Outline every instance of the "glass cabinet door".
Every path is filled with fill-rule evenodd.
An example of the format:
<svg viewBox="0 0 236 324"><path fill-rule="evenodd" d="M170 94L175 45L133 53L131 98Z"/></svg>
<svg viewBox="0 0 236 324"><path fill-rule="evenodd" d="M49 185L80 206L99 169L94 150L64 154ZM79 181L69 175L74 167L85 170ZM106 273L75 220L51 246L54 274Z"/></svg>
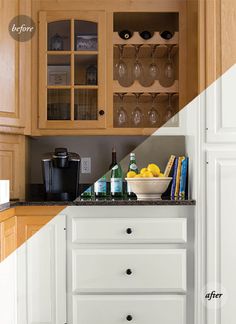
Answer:
<svg viewBox="0 0 236 324"><path fill-rule="evenodd" d="M45 12L40 12L39 49L39 124L40 128L56 128L60 129L73 128L105 128L105 122L106 118L105 109L105 58L104 41L105 30L103 13L97 12L82 12L70 14L58 12L49 13Z"/></svg>

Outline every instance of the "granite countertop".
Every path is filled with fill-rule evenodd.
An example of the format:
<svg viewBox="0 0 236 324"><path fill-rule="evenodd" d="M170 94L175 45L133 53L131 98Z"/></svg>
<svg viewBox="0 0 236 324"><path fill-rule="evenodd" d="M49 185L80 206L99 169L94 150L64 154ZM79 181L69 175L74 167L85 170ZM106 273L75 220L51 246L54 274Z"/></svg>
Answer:
<svg viewBox="0 0 236 324"><path fill-rule="evenodd" d="M169 206L190 205L195 205L196 201L192 199L175 199L165 198L158 200L138 200L135 198L112 198L108 197L106 198L96 198L98 199L92 198L82 199L78 198L73 201L12 201L6 204L0 205L0 211L19 206L87 206L85 205L92 206L90 205L99 206L106 206L125 205L129 206L144 205L165 205Z"/></svg>

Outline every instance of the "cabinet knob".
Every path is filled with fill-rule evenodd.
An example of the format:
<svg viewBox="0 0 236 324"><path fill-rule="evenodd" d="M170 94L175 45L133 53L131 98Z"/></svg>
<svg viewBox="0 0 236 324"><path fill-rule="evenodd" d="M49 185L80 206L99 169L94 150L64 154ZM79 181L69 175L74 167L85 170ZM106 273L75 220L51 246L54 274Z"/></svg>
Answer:
<svg viewBox="0 0 236 324"><path fill-rule="evenodd" d="M132 233L132 229L131 228L127 228L126 231L127 234L131 234Z"/></svg>
<svg viewBox="0 0 236 324"><path fill-rule="evenodd" d="M133 317L131 315L127 315L126 320L128 321L132 321Z"/></svg>
<svg viewBox="0 0 236 324"><path fill-rule="evenodd" d="M127 275L131 275L132 274L132 270L131 269L127 269L126 272Z"/></svg>
<svg viewBox="0 0 236 324"><path fill-rule="evenodd" d="M101 115L101 116L105 114L105 111L103 110L99 110L99 115Z"/></svg>

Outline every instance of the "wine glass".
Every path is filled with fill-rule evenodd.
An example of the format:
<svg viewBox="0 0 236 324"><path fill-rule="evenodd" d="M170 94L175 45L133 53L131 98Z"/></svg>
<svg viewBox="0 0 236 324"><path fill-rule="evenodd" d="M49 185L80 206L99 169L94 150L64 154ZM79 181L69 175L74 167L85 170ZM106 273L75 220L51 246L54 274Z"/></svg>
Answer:
<svg viewBox="0 0 236 324"><path fill-rule="evenodd" d="M135 79L139 79L142 73L142 65L139 61L138 54L139 56L139 52L141 45L136 45L134 46L135 48L135 62L133 67L133 71L134 77Z"/></svg>
<svg viewBox="0 0 236 324"><path fill-rule="evenodd" d="M151 108L148 112L148 118L149 124L153 127L157 125L159 120L159 116L160 117L158 112L154 107L154 102L157 97L159 93L150 93L152 100Z"/></svg>
<svg viewBox="0 0 236 324"><path fill-rule="evenodd" d="M177 117L177 116L174 111L172 104L172 96L175 94L168 93L168 103L166 109L165 122L171 121L169 122L174 125L175 124L176 124L178 120Z"/></svg>
<svg viewBox="0 0 236 324"><path fill-rule="evenodd" d="M156 62L155 64L154 56L157 45L153 45L155 46L152 46L151 51L151 58L152 62L149 67L149 74L151 78L153 81L157 78L158 72L158 68Z"/></svg>
<svg viewBox="0 0 236 324"><path fill-rule="evenodd" d="M143 94L141 93L132 93L135 95L136 101L136 106L131 115L133 125L136 127L140 127L142 123L142 119L143 115L142 111L139 107L139 102L140 96Z"/></svg>
<svg viewBox="0 0 236 324"><path fill-rule="evenodd" d="M126 77L127 75L127 66L125 62L123 60L124 45L119 45L119 61L117 65L118 78L122 79Z"/></svg>
<svg viewBox="0 0 236 324"><path fill-rule="evenodd" d="M168 48L168 54L167 61L164 68L164 74L166 78L169 82L173 82L174 81L174 77L175 77L173 61L171 57L171 49L172 49L170 45Z"/></svg>
<svg viewBox="0 0 236 324"><path fill-rule="evenodd" d="M117 122L119 127L122 127L127 125L128 120L128 116L126 110L124 108L124 96L127 94L125 93L117 93L117 94L119 97L120 101L120 105L117 111Z"/></svg>

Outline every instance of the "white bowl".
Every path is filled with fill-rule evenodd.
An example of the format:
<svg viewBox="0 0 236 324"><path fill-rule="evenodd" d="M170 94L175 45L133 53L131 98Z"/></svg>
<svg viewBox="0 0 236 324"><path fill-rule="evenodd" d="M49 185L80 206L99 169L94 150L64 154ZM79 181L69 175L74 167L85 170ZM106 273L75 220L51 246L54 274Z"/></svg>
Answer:
<svg viewBox="0 0 236 324"><path fill-rule="evenodd" d="M152 177L148 178L125 178L125 179L130 186L131 190L136 194L138 199L141 200L150 200L161 199L161 195L166 191L172 179L172 177Z"/></svg>

